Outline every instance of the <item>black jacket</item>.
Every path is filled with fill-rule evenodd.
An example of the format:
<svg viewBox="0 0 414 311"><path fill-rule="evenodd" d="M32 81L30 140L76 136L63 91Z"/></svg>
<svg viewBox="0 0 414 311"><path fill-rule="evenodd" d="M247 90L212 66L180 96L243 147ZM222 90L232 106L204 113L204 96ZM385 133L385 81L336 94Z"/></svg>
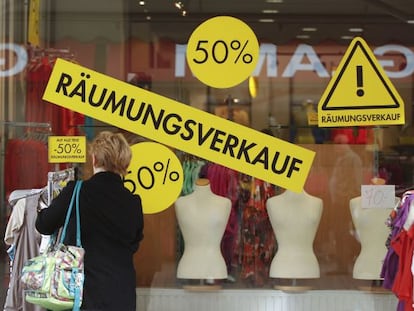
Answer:
<svg viewBox="0 0 414 311"><path fill-rule="evenodd" d="M133 254L137 251L139 244L143 237L143 216L140 196L132 194L129 190L124 187L122 179L119 175L109 172L99 172L83 182L80 194L81 236L82 245L85 250L85 276L82 309L105 311L136 311L136 276L133 261ZM36 222L36 229L43 234L52 234L63 225L68 206L73 192L74 182L70 182L54 200L49 207L39 212ZM75 245L75 239L74 214L72 213L65 239L66 244Z"/></svg>

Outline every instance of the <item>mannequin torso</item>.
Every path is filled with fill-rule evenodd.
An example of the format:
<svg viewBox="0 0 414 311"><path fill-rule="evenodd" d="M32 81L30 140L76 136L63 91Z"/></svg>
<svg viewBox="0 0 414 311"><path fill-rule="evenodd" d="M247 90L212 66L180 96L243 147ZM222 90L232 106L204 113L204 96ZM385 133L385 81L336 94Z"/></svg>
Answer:
<svg viewBox="0 0 414 311"><path fill-rule="evenodd" d="M223 257L221 253L220 244L227 224L231 209L231 203L230 199L216 195L212 192L208 180L202 179L197 181L193 193L179 198L175 203L176 214L179 226L183 235L184 243L184 252L179 262L177 269L177 278L196 279L223 279L227 278L227 268Z"/></svg>
<svg viewBox="0 0 414 311"><path fill-rule="evenodd" d="M350 209L353 223L355 227L358 239L361 245L361 250L354 264L353 271L353 278L357 279L372 280L382 280L380 276L383 263L387 250L385 243L389 234L389 229L385 223L393 208L393 205L388 208L361 208L361 197L356 197L350 200ZM399 198L396 198L396 203L399 203Z"/></svg>
<svg viewBox="0 0 414 311"><path fill-rule="evenodd" d="M270 269L270 277L279 278L316 278L320 277L320 271L319 264L313 250L313 242L321 218L323 206L323 201L319 198L310 195L303 191L302 193L295 193L288 190L281 194L268 199L267 204L267 208L269 216L278 244L278 250L272 261Z"/></svg>

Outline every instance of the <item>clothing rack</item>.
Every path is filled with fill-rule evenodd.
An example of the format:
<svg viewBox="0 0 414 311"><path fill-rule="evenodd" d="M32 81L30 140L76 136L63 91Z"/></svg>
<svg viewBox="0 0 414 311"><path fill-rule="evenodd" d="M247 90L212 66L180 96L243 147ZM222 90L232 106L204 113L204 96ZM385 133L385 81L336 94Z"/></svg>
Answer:
<svg viewBox="0 0 414 311"><path fill-rule="evenodd" d="M14 121L10 121L0 120L0 125L3 126L18 128L22 128L31 129L35 128L39 129L39 132L41 129L41 133L50 133L52 132L52 128L50 123L44 122L28 122ZM6 131L3 136L8 138L8 131ZM6 145L3 146L3 150L5 146ZM46 130L46 132L43 131Z"/></svg>
<svg viewBox="0 0 414 311"><path fill-rule="evenodd" d="M69 168L62 170L58 171L54 171L48 172L48 180L46 188L47 190L47 206L49 206L53 199L56 192L56 184L61 181L70 180L75 180L76 176L76 168ZM39 249L42 254L48 247L51 236L47 235L42 235L42 237Z"/></svg>
<svg viewBox="0 0 414 311"><path fill-rule="evenodd" d="M24 122L8 121L4 121L0 120L0 124L3 125L17 127L32 127L45 128L49 128L52 126L48 123L32 122Z"/></svg>
<svg viewBox="0 0 414 311"><path fill-rule="evenodd" d="M18 128L35 128L51 130L51 124L46 122L24 122L18 121L0 120L0 126L4 126L7 128L11 127ZM1 151L0 168L4 170L4 158L6 145L6 141L8 138L8 134L6 131L2 136L4 139L1 140ZM0 179L0 196L3 202L5 198L4 183L3 175ZM0 210L0 215L3 219L6 212L2 207Z"/></svg>
<svg viewBox="0 0 414 311"><path fill-rule="evenodd" d="M46 48L36 47L29 45L27 49L28 50L29 58L30 60L37 59L44 57L49 57L50 59L61 58L70 59L74 59L74 54L68 49Z"/></svg>
<svg viewBox="0 0 414 311"><path fill-rule="evenodd" d="M29 57L29 61L27 67L28 72L33 70L36 71L40 66L48 64L53 65L58 57L75 63L75 55L68 49L44 48L34 47L29 45L27 49Z"/></svg>
<svg viewBox="0 0 414 311"><path fill-rule="evenodd" d="M48 182L47 186L48 200L48 205L51 203L55 189L55 186L56 182L67 180L75 180L76 176L76 172L75 168L67 168L69 169L59 170L61 171L48 172Z"/></svg>
<svg viewBox="0 0 414 311"><path fill-rule="evenodd" d="M41 235L41 240L39 245L38 236L35 232L35 220L37 216L37 208L46 208L51 202L52 196L56 193L57 185L61 186L56 182L70 180L75 178L75 168L69 168L64 170L47 172L48 179L47 186L41 189L31 189L23 192L18 190L22 195L20 198L27 198L35 194L40 196L34 200L29 200L29 204L26 199L23 205L15 206L10 218L10 229L8 225L6 230L7 240L14 244L10 244L8 251L10 255L10 279L5 302L4 310L40 310L40 308L25 307L24 290L20 278L20 272L24 261L40 254L46 250L53 235ZM46 193L48 202L46 207ZM25 216L25 220L20 219ZM19 231L14 229L18 227ZM21 211L24 207L24 212Z"/></svg>

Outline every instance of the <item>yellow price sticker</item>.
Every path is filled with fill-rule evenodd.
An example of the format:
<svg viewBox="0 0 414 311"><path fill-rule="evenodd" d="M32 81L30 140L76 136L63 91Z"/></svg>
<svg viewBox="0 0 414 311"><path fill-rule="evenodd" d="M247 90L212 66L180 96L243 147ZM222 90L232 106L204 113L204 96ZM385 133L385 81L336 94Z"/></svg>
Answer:
<svg viewBox="0 0 414 311"><path fill-rule="evenodd" d="M49 163L86 163L86 136L48 136L48 159Z"/></svg>
<svg viewBox="0 0 414 311"><path fill-rule="evenodd" d="M143 211L144 214L153 214L163 211L171 206L181 193L183 182L183 169L180 161L173 151L167 147L161 144L153 142L143 142L131 146L132 152L133 153L131 163L128 169L128 173L124 178L124 185L133 193L140 195L142 201Z"/></svg>
<svg viewBox="0 0 414 311"><path fill-rule="evenodd" d="M207 20L198 26L191 35L188 42L186 56L188 64L193 74L202 82L207 85L218 88L229 88L241 83L249 77L255 68L258 60L259 52L259 44L255 34L249 26L242 21L236 18L228 16L219 16Z"/></svg>
<svg viewBox="0 0 414 311"><path fill-rule="evenodd" d="M313 112L308 112L307 115L308 121L308 125L318 125L318 114L319 113L311 111Z"/></svg>

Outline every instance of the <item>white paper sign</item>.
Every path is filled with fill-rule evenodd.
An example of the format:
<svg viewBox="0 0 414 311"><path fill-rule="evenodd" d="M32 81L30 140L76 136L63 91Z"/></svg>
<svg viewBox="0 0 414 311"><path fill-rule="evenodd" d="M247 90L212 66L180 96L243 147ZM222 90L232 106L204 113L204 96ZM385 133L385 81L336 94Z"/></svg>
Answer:
<svg viewBox="0 0 414 311"><path fill-rule="evenodd" d="M395 185L361 185L361 202L362 208L393 208L395 205Z"/></svg>

